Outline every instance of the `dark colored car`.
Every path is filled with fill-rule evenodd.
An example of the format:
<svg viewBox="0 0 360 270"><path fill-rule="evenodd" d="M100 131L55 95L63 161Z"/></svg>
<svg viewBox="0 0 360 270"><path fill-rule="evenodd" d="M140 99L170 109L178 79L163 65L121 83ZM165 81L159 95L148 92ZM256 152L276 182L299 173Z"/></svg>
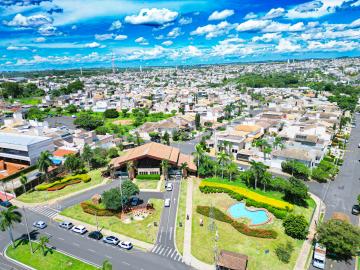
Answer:
<svg viewBox="0 0 360 270"><path fill-rule="evenodd" d="M13 205L8 201L4 201L0 199L0 206L2 206L7 208Z"/></svg>
<svg viewBox="0 0 360 270"><path fill-rule="evenodd" d="M93 239L98 240L102 239L103 237L102 233L99 231L93 231L89 233L88 237Z"/></svg>
<svg viewBox="0 0 360 270"><path fill-rule="evenodd" d="M353 205L352 210L352 214L357 215L359 215L360 213L360 205Z"/></svg>

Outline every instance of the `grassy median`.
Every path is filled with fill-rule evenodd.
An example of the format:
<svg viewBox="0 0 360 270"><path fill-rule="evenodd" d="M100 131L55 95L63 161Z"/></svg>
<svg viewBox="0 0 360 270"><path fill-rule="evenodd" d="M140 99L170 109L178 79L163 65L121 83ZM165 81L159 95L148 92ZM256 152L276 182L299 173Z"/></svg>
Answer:
<svg viewBox="0 0 360 270"><path fill-rule="evenodd" d="M93 170L87 173L91 176L91 181L84 183L83 182L73 185L68 186L60 190L56 191L30 191L16 198L18 200L25 203L39 203L51 200L56 198L57 199L75 192L77 192L99 184L103 181L100 170Z"/></svg>
<svg viewBox="0 0 360 270"><path fill-rule="evenodd" d="M121 221L118 217L114 216L108 217L103 217L99 216L98 221L99 227L109 230L113 232L125 235L129 237L143 241L149 243L154 243L156 239L158 230L158 225L156 228L154 225L155 220L159 225L161 215L163 208L163 200L157 199L151 199L150 202L154 204L155 211L144 219L140 221L134 220L127 224ZM88 214L84 212L79 204L77 204L64 210L60 214L67 217L83 222L84 224L88 224L96 226L96 216Z"/></svg>
<svg viewBox="0 0 360 270"><path fill-rule="evenodd" d="M35 251L33 254L31 254L29 244L28 242L16 242L16 248L9 246L6 251L7 256L13 259L29 266L38 270L57 270L61 269L72 270L97 270L98 268L94 266L85 263L76 259L54 250L48 250L45 256L37 243L33 242L32 245Z"/></svg>
<svg viewBox="0 0 360 270"><path fill-rule="evenodd" d="M186 181L193 181L191 180L182 180L179 198L178 209L176 225L176 242L177 248L182 255L183 255L184 235L184 229L186 217L186 202L187 186L188 182ZM180 221L182 224L181 228L179 225Z"/></svg>

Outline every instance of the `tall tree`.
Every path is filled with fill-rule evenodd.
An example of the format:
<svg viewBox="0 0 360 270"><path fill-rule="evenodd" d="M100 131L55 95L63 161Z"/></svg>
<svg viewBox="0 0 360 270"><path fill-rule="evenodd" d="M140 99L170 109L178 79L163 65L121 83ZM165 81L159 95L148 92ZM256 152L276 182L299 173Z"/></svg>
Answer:
<svg viewBox="0 0 360 270"><path fill-rule="evenodd" d="M90 146L87 144L85 144L83 150L82 155L81 153L81 158L85 161L90 169L90 164L92 159L94 155L92 150Z"/></svg>
<svg viewBox="0 0 360 270"><path fill-rule="evenodd" d="M19 179L22 185L24 192L25 194L26 192L26 184L28 181L28 177L27 179L26 175L22 174Z"/></svg>
<svg viewBox="0 0 360 270"><path fill-rule="evenodd" d="M37 166L40 172L43 172L45 175L46 181L48 181L48 170L52 163L51 158L50 160L51 155L49 151L44 151L43 153L42 151L37 162Z"/></svg>
<svg viewBox="0 0 360 270"><path fill-rule="evenodd" d="M0 212L0 231L4 231L8 230L10 239L12 243L13 247L15 247L15 244L13 234L13 225L16 223L20 223L22 219L22 216L20 212L16 210L18 208L15 206L10 206L9 208L5 209Z"/></svg>
<svg viewBox="0 0 360 270"><path fill-rule="evenodd" d="M161 162L162 172L165 179L167 179L168 175L168 170L170 166L168 161L166 160L162 160Z"/></svg>
<svg viewBox="0 0 360 270"><path fill-rule="evenodd" d="M195 124L196 130L200 130L201 128L200 118L200 114L198 113L196 113L195 118Z"/></svg>
<svg viewBox="0 0 360 270"><path fill-rule="evenodd" d="M200 144L196 144L195 148L195 152L193 154L195 158L195 160L197 163L198 177L199 175L199 171L200 163L203 158L205 154L205 152Z"/></svg>
<svg viewBox="0 0 360 270"><path fill-rule="evenodd" d="M163 142L167 145L170 145L170 136L168 132L166 131L163 136L162 138Z"/></svg>
<svg viewBox="0 0 360 270"><path fill-rule="evenodd" d="M250 171L252 172L255 179L254 186L255 190L257 187L257 185L260 180L261 182L263 178L268 167L264 164L261 162L257 162L253 160L251 161L250 162L250 166L251 164Z"/></svg>
<svg viewBox="0 0 360 270"><path fill-rule="evenodd" d="M183 162L182 164L181 162L180 168L182 175L182 176L186 178L187 176L188 164L187 162Z"/></svg>
<svg viewBox="0 0 360 270"><path fill-rule="evenodd" d="M276 149L278 149L279 146L281 150L282 149L284 148L283 139L281 138L282 137L276 136L273 143L273 147Z"/></svg>
<svg viewBox="0 0 360 270"><path fill-rule="evenodd" d="M46 236L40 236L38 244L41 250L42 250L43 256L47 255L46 254L47 249L47 245L49 242L49 238Z"/></svg>
<svg viewBox="0 0 360 270"><path fill-rule="evenodd" d="M225 151L220 151L222 152L219 152L217 156L217 160L221 167L222 171L222 178L224 178L224 170L226 165L230 159L228 155Z"/></svg>
<svg viewBox="0 0 360 270"><path fill-rule="evenodd" d="M232 181L233 174L234 176L238 171L238 165L236 163L232 162L230 162L227 166L227 168L226 169L229 176L229 180Z"/></svg>

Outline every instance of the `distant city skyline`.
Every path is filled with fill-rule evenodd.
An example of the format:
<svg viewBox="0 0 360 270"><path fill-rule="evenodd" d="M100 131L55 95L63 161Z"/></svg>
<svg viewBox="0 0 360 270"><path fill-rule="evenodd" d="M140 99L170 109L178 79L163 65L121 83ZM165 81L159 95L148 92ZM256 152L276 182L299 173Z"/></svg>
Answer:
<svg viewBox="0 0 360 270"><path fill-rule="evenodd" d="M271 0L264 3L255 3L248 1L232 1L183 0L161 1L95 0L1 0L0 5L0 71L48 69L62 69L98 67L112 68L113 56L116 67L161 66L189 65L278 60L320 58L351 57L360 55L360 0L351 0L279 1Z"/></svg>

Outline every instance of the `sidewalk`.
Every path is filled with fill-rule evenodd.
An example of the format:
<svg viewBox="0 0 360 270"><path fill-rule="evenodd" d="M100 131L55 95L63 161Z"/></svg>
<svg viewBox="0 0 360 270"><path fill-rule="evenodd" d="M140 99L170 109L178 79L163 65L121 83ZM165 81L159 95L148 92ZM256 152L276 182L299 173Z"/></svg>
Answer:
<svg viewBox="0 0 360 270"><path fill-rule="evenodd" d="M308 269L308 257L313 247L312 242L314 238L316 231L316 223L318 223L321 213L325 213L325 204L315 195L311 193L310 194L311 198L316 202L316 209L315 209L313 217L310 224L308 237L307 238L304 242L302 246L301 250L299 254L295 265L294 270L303 270Z"/></svg>
<svg viewBox="0 0 360 270"><path fill-rule="evenodd" d="M187 190L186 205L186 214L189 215L189 220L185 220L184 241L184 248L183 259L186 264L191 266L197 269L204 270L214 270L216 266L207 264L199 260L192 256L191 251L191 244L192 222L192 209L193 187L193 181L191 180L189 181L188 182Z"/></svg>

